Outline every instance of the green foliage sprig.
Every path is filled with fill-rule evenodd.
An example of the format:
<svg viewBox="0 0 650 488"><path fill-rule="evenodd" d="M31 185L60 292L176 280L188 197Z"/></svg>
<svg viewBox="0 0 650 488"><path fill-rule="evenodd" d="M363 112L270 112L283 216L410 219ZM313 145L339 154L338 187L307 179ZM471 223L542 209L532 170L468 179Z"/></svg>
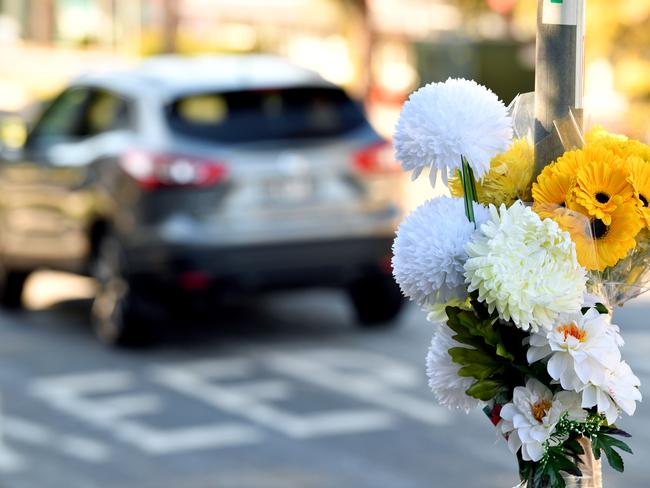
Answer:
<svg viewBox="0 0 650 488"><path fill-rule="evenodd" d="M545 368L542 364L528 365L526 358L526 349L523 343L528 334L508 323L499 320L497 312L490 313L484 304L480 303L474 293L471 298L472 310L466 310L456 307L447 307L446 311L448 319L447 324L455 334L452 338L466 347L455 347L448 351L454 362L460 365L459 375L463 377L471 377L476 380L466 392L470 396L486 402L498 396L505 402L509 401L514 388L525 384L525 377L534 377L548 385L551 380Z"/></svg>
<svg viewBox="0 0 650 488"><path fill-rule="evenodd" d="M461 366L458 375L476 379L465 394L497 406L510 402L515 387L525 385L527 378L532 377L547 385L552 385L552 380L548 374L545 363L539 362L529 365L526 356L528 334L508 322L500 320L496 312L490 313L486 306L478 301L475 292L470 298L471 310L454 307L446 307L447 324L455 334L452 338L464 346L449 349L449 353L453 361ZM580 457L585 454L579 439L583 437L591 440L594 457L599 460L603 453L614 470L623 471L624 463L617 450L633 453L628 444L612 436L631 437L627 433L607 424L605 417L592 410L585 422L572 421L565 415L558 423L554 432L546 444L544 456L539 462L524 461L518 453L521 479L527 481L529 488L566 488L566 483L562 473L581 477ZM498 409L486 407L485 412L496 424L498 415ZM607 308L598 303L597 308L600 313L607 313Z"/></svg>
<svg viewBox="0 0 650 488"><path fill-rule="evenodd" d="M519 457L520 475L523 480L528 481L528 488L566 488L566 483L561 473L581 477L583 472L579 469L580 457L585 453L578 439L584 437L591 440L594 457L599 460L603 452L611 467L621 473L624 469L624 464L620 455L615 448L632 454L632 450L626 443L612 436L631 437L628 433L608 425L604 416L592 412L584 422L570 420L566 414L559 422L552 436L546 444L544 457L538 462L523 461Z"/></svg>

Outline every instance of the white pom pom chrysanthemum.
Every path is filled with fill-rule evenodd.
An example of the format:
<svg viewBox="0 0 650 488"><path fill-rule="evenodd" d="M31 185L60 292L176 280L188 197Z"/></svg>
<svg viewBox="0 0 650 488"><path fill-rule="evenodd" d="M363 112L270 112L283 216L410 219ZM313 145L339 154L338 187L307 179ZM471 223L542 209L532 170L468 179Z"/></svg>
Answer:
<svg viewBox="0 0 650 488"><path fill-rule="evenodd" d="M453 339L454 332L444 323L439 323L436 328L436 332L433 337L426 361L427 374L429 378L429 385L440 404L452 408L462 409L466 412L481 406L482 402L464 393L475 383L475 378L462 377L457 374L461 366L454 363L448 351L455 347L466 347Z"/></svg>
<svg viewBox="0 0 650 488"><path fill-rule="evenodd" d="M493 92L473 81L451 78L444 82L428 84L413 93L405 104L399 117L394 138L397 159L401 161L404 171L413 170L413 179L417 178L425 167L430 167L430 175L434 184L437 172L441 171L446 184L448 172L461 167L461 155L466 158L476 178L480 179L489 169L491 159L498 154L507 150L512 140L512 121L504 105Z"/></svg>
<svg viewBox="0 0 650 488"><path fill-rule="evenodd" d="M580 311L586 280L586 270L580 266L577 260L575 246L568 233L562 231L556 222L549 219L543 220L529 208L518 202L509 208L490 206L490 217L467 247L469 257L465 264L468 292L478 290L479 300L486 303L490 312L496 309L502 319L511 320L521 329L536 332L541 328L551 330L559 313L576 313Z"/></svg>
<svg viewBox="0 0 650 488"><path fill-rule="evenodd" d="M465 299L468 293L464 281L464 264L467 257L465 246L476 231L474 225L465 217L463 200L446 197L439 197L426 202L405 218L398 229L393 248L394 255L392 260L394 277L405 295L421 306L445 303L453 299ZM488 210L484 207L475 203L474 208L475 217L478 225L487 219Z"/></svg>

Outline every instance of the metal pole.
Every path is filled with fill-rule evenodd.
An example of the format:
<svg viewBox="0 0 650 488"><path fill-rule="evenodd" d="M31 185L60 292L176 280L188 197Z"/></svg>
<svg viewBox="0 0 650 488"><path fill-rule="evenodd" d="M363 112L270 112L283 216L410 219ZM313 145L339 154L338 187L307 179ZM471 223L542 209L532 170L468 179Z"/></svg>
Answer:
<svg viewBox="0 0 650 488"><path fill-rule="evenodd" d="M565 151L553 124L574 113L578 127L582 130L583 118L584 67L584 46L585 0L538 0L536 63L535 96L535 158L537 175L548 164L558 157Z"/></svg>
<svg viewBox="0 0 650 488"><path fill-rule="evenodd" d="M538 0L536 63L535 98L535 162L537 175L548 164L561 156L565 149L556 129L556 124L569 116L574 116L578 130L582 132L583 124L584 65L584 41L586 0ZM602 465L593 457L590 440L582 438L581 443L585 453L581 457L583 477L577 486L584 488L602 488Z"/></svg>

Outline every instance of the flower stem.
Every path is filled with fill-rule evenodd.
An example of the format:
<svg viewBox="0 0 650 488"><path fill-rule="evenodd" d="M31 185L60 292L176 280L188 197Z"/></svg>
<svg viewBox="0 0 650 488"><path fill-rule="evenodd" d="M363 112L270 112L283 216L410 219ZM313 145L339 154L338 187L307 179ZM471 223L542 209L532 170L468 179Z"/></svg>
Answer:
<svg viewBox="0 0 650 488"><path fill-rule="evenodd" d="M473 206L473 202L477 202L475 180L473 172L467 160L464 156L461 156L462 168L460 175L463 187L463 192L465 207L465 212L468 219L470 221L476 225Z"/></svg>

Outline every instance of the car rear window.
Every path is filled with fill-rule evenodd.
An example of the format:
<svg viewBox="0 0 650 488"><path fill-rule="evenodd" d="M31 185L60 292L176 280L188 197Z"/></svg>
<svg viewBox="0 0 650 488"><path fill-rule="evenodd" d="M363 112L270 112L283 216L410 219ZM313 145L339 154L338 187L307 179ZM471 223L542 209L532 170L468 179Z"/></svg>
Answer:
<svg viewBox="0 0 650 488"><path fill-rule="evenodd" d="M228 143L238 143L284 139L329 137L341 135L353 130L365 123L365 116L360 106L349 98L342 90L335 88L321 88L301 87L291 88L192 94L178 98L166 107L165 113L168 124L174 133L204 140Z"/></svg>

